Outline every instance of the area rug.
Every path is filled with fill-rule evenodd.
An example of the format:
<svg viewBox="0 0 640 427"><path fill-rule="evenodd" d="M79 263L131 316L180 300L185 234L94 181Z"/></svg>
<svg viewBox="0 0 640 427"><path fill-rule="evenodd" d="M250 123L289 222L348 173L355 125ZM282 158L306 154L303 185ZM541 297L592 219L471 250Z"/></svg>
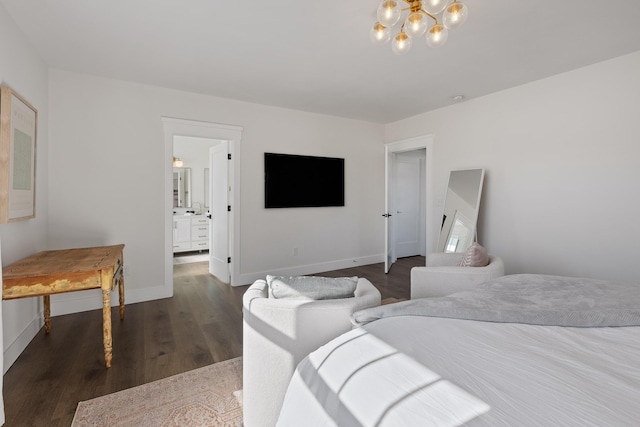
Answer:
<svg viewBox="0 0 640 427"><path fill-rule="evenodd" d="M215 427L229 427L242 426L242 358L240 357L207 366L129 389L79 403L71 427L99 426L138 427L167 427L171 426L190 427L210 426Z"/></svg>

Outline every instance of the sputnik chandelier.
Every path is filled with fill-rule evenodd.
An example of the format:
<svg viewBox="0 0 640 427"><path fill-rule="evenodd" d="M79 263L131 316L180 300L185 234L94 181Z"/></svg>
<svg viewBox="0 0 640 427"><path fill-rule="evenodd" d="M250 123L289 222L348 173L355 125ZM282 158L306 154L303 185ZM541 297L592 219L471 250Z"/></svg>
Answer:
<svg viewBox="0 0 640 427"><path fill-rule="evenodd" d="M392 40L392 51L401 56L410 50L412 43L412 39L420 37L426 33L426 44L431 47L439 47L445 44L448 36L448 30L458 28L466 21L468 14L467 6L456 0L447 4L447 0L384 0L377 9L377 16L378 20L373 27L370 34L372 42L377 45L386 44L391 38L393 26L400 21L404 11L409 11L401 26L399 31ZM400 3L403 1L409 6L403 9ZM433 24L429 27L429 20L433 20Z"/></svg>

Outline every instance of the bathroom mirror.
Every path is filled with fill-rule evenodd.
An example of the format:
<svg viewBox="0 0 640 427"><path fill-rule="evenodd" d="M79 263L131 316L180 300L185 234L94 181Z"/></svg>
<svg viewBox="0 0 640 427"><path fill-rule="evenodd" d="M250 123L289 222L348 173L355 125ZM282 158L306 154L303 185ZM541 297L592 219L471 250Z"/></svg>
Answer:
<svg viewBox="0 0 640 427"><path fill-rule="evenodd" d="M186 208L191 207L191 168L173 168L173 207Z"/></svg>
<svg viewBox="0 0 640 427"><path fill-rule="evenodd" d="M445 201L442 225L437 251L449 253L466 251L473 242L476 231L478 213L484 177L484 169L454 170L450 174Z"/></svg>

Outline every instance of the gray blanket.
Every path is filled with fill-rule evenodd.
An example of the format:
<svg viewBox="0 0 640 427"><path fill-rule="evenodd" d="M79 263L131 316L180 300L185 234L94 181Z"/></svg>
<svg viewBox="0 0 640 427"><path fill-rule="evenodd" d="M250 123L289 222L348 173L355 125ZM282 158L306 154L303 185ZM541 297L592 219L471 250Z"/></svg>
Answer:
<svg viewBox="0 0 640 427"><path fill-rule="evenodd" d="M456 293L445 297L419 299L376 307L355 312L351 318L353 324L359 326L385 317L402 316L424 316L454 318L482 321L577 327L640 326L640 285L626 284L600 280L570 277L528 274L505 276L491 280L477 286L474 290Z"/></svg>

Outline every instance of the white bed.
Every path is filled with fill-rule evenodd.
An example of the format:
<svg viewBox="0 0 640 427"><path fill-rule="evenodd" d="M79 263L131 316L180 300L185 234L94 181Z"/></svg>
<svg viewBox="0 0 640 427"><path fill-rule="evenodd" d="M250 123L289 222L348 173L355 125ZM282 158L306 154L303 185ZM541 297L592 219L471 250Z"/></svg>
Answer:
<svg viewBox="0 0 640 427"><path fill-rule="evenodd" d="M402 314L416 310L410 302L359 313L355 318L383 317L355 329L323 346L301 362L289 386L278 422L278 426L427 426L432 425L507 426L637 426L640 422L640 326L600 327L553 326L534 324L475 320ZM574 290L553 294L553 304L559 307L556 318L571 318L571 322L583 322L581 315L593 309L600 324L612 321L611 299L602 307L592 301L593 293L577 298ZM625 325L635 324L640 313L632 309L639 295L638 288L628 287L620 307ZM515 305L522 304L524 313L535 305L529 297L513 298L514 293L508 297ZM610 291L599 282L595 282L598 294L610 295ZM550 318L548 307L543 305L544 319ZM535 276L520 276L520 282ZM563 295L574 295L562 303ZM447 304L456 299L444 297Z"/></svg>

